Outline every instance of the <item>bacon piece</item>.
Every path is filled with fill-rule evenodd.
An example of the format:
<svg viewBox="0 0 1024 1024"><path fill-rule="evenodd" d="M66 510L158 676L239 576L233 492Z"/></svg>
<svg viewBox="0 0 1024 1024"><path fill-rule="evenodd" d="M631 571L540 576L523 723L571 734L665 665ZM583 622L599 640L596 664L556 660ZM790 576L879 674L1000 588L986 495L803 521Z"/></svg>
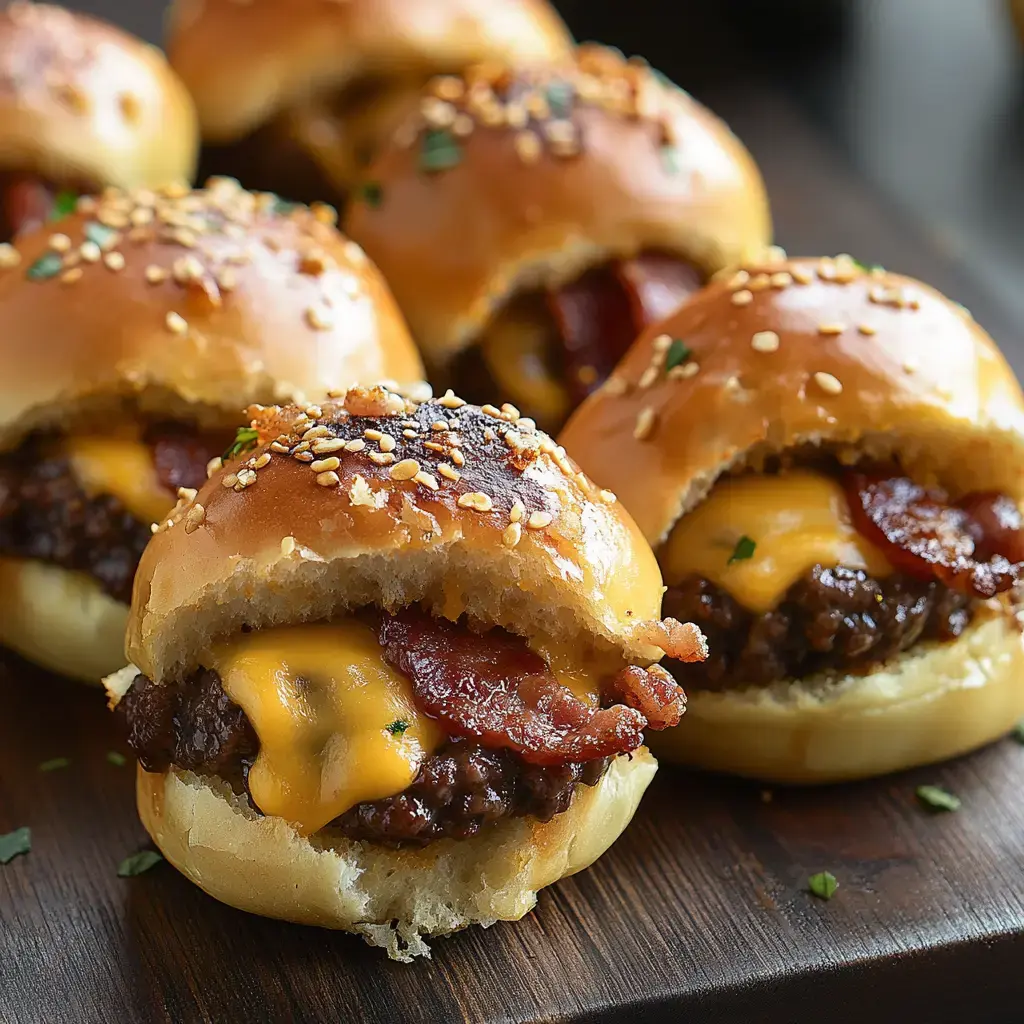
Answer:
<svg viewBox="0 0 1024 1024"><path fill-rule="evenodd" d="M53 207L54 191L40 179L29 175L4 175L0 185L2 197L2 211L0 215L0 229L6 241L26 231L42 226L47 220Z"/></svg>
<svg viewBox="0 0 1024 1024"><path fill-rule="evenodd" d="M646 718L649 729L660 730L678 725L686 706L685 693L668 672L658 666L647 669L630 666L622 670L607 683L603 691L606 697L617 701L640 712Z"/></svg>
<svg viewBox="0 0 1024 1024"><path fill-rule="evenodd" d="M648 720L639 707L648 708L659 720L670 721L681 700L679 688L654 679L640 669L615 684L618 691L629 695L634 707L592 708L559 683L542 658L530 651L522 639L498 629L481 634L408 608L394 616L382 615L377 628L385 660L411 679L417 704L424 713L441 722L450 735L474 738L487 747L513 749L528 762L545 766L588 761L630 752L641 745Z"/></svg>
<svg viewBox="0 0 1024 1024"><path fill-rule="evenodd" d="M647 253L630 260L619 261L613 265L615 273L630 299L633 311L634 334L627 344L627 348L641 331L649 325L670 315L688 298L702 287L702 277L698 270L690 264L670 255L661 253Z"/></svg>
<svg viewBox="0 0 1024 1024"><path fill-rule="evenodd" d="M952 589L986 599L1013 588L1023 568L1017 557L1023 544L1017 517L1010 516L1003 500L991 495L972 495L963 500L962 507L950 504L947 495L939 489L927 489L906 478L854 471L845 474L844 483L856 529L881 549L894 567L922 580L937 579Z"/></svg>
<svg viewBox="0 0 1024 1024"><path fill-rule="evenodd" d="M221 454L230 442L222 435L212 435L200 432L187 424L173 423L154 424L146 430L144 441L151 449L157 476L162 484L175 496L179 487L199 489L207 480L206 466L212 458Z"/></svg>

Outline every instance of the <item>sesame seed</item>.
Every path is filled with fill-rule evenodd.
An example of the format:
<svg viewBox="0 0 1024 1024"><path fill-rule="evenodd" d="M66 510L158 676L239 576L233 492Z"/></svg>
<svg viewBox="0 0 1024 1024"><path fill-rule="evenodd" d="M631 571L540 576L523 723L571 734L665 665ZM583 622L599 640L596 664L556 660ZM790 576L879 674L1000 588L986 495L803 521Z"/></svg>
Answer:
<svg viewBox="0 0 1024 1024"><path fill-rule="evenodd" d="M448 463L441 463L437 466L437 470L440 475L451 481L456 482L461 478L461 474Z"/></svg>
<svg viewBox="0 0 1024 1024"><path fill-rule="evenodd" d="M8 243L0 243L0 268L5 269L10 269L19 265L21 261L21 256L12 244Z"/></svg>
<svg viewBox="0 0 1024 1024"><path fill-rule="evenodd" d="M510 403L502 403L501 410L501 414L503 418L506 418L513 422L519 421L520 416L520 412L518 408Z"/></svg>
<svg viewBox="0 0 1024 1024"><path fill-rule="evenodd" d="M813 274L801 267L793 267L790 272L794 281L801 285L806 285L811 283L813 279Z"/></svg>
<svg viewBox="0 0 1024 1024"><path fill-rule="evenodd" d="M818 334L826 336L836 336L842 334L846 329L846 325L841 323L822 323L818 325Z"/></svg>
<svg viewBox="0 0 1024 1024"><path fill-rule="evenodd" d="M439 490L439 485L435 477L431 474L421 470L414 475L413 481L425 486L434 491Z"/></svg>
<svg viewBox="0 0 1024 1024"><path fill-rule="evenodd" d="M180 335L188 332L188 325L186 320L176 312L171 311L166 314L165 321L167 327L172 333Z"/></svg>
<svg viewBox="0 0 1024 1024"><path fill-rule="evenodd" d="M301 462L310 463L315 460L313 454L307 451L294 451L292 457Z"/></svg>
<svg viewBox="0 0 1024 1024"><path fill-rule="evenodd" d="M536 511L531 513L527 521L527 527L531 529L542 529L548 526L553 521L553 517L551 513L544 511Z"/></svg>
<svg viewBox="0 0 1024 1024"><path fill-rule="evenodd" d="M167 279L168 273L165 268L155 265L148 265L145 271L145 279L151 284L156 284L161 283Z"/></svg>
<svg viewBox="0 0 1024 1024"><path fill-rule="evenodd" d="M604 489L599 491L598 497L602 502L610 504L615 503L617 500L615 493L610 490Z"/></svg>
<svg viewBox="0 0 1024 1024"><path fill-rule="evenodd" d="M262 469L271 462L271 455L267 452L263 452L258 458L256 458L253 464L255 469Z"/></svg>
<svg viewBox="0 0 1024 1024"><path fill-rule="evenodd" d="M68 284L73 284L80 280L83 275L83 271L81 267L74 267L61 274L60 279L61 283Z"/></svg>
<svg viewBox="0 0 1024 1024"><path fill-rule="evenodd" d="M395 462L395 457L392 453L373 452L368 453L368 458L377 465L382 466L390 465Z"/></svg>
<svg viewBox="0 0 1024 1024"><path fill-rule="evenodd" d="M733 293L731 297L732 304L736 306L745 306L749 304L753 301L753 293L749 290L745 289Z"/></svg>
<svg viewBox="0 0 1024 1024"><path fill-rule="evenodd" d="M206 475L208 479L223 468L223 457L217 456L208 461L206 468Z"/></svg>
<svg viewBox="0 0 1024 1024"><path fill-rule="evenodd" d="M652 346L654 352L660 354L664 353L671 347L672 337L667 334L660 334L653 339Z"/></svg>
<svg viewBox="0 0 1024 1024"><path fill-rule="evenodd" d="M455 409L460 408L466 404L465 401L458 397L449 388L439 400L439 404L444 407L450 409Z"/></svg>
<svg viewBox="0 0 1024 1024"><path fill-rule="evenodd" d="M185 523L184 527L186 535L189 535L197 530L205 520L206 512L203 505L196 503L190 508L185 517Z"/></svg>
<svg viewBox="0 0 1024 1024"><path fill-rule="evenodd" d="M668 375L669 379L676 380L689 379L697 375L700 368L698 363L692 361L675 367L670 370Z"/></svg>
<svg viewBox="0 0 1024 1024"><path fill-rule="evenodd" d="M915 373L919 368L920 363L916 360L908 357L903 363L903 368L906 373L911 374Z"/></svg>
<svg viewBox="0 0 1024 1024"><path fill-rule="evenodd" d="M877 328L871 324L863 323L858 325L858 332L866 336L874 336L877 332Z"/></svg>
<svg viewBox="0 0 1024 1024"><path fill-rule="evenodd" d="M488 512L492 510L493 504L491 497L485 493L479 492L468 492L463 494L458 498L457 505L463 508L468 508L482 512Z"/></svg>
<svg viewBox="0 0 1024 1024"><path fill-rule="evenodd" d="M234 473L229 473L224 476L221 481L222 485L226 488L232 488L238 481L238 476Z"/></svg>
<svg viewBox="0 0 1024 1024"><path fill-rule="evenodd" d="M765 250L764 257L765 262L770 263L778 263L786 260L787 254L785 249L777 245L771 245Z"/></svg>
<svg viewBox="0 0 1024 1024"><path fill-rule="evenodd" d="M773 288L785 288L792 284L794 279L791 273L785 271L773 273L770 278L770 283Z"/></svg>
<svg viewBox="0 0 1024 1024"><path fill-rule="evenodd" d="M98 244L90 240L81 244L79 251L83 260L90 263L94 263L99 261L101 257L101 250Z"/></svg>
<svg viewBox="0 0 1024 1024"><path fill-rule="evenodd" d="M325 438L316 441L312 446L312 451L318 455L330 453L341 450L345 447L346 442L340 438Z"/></svg>
<svg viewBox="0 0 1024 1024"><path fill-rule="evenodd" d="M297 544L296 539L292 536L285 536L281 542L281 552L283 556L287 557L293 554L296 549Z"/></svg>
<svg viewBox="0 0 1024 1024"><path fill-rule="evenodd" d="M382 439L383 433L376 429L368 428L364 430L364 437L368 440L378 442Z"/></svg>
<svg viewBox="0 0 1024 1024"><path fill-rule="evenodd" d="M628 389L628 384L626 380L620 377L612 376L608 378L603 386L603 390L609 395L615 397L624 395ZM671 376L671 370L669 375Z"/></svg>
<svg viewBox="0 0 1024 1024"><path fill-rule="evenodd" d="M540 159L542 152L542 143L540 138L535 132L527 130L517 132L514 142L516 153L521 161L528 164L536 163Z"/></svg>
<svg viewBox="0 0 1024 1024"><path fill-rule="evenodd" d="M814 373L814 379L818 386L829 395L839 395L843 390L843 386L840 380L832 374L825 372L819 371Z"/></svg>
<svg viewBox="0 0 1024 1024"><path fill-rule="evenodd" d="M315 461L310 464L310 469L316 473L322 473L340 468L340 460L335 456L331 456L327 458Z"/></svg>
<svg viewBox="0 0 1024 1024"><path fill-rule="evenodd" d="M321 438L326 438L330 436L330 431L325 425L319 424L305 431L301 437L302 441L311 441Z"/></svg>
<svg viewBox="0 0 1024 1024"><path fill-rule="evenodd" d="M366 444L364 440L360 438L351 440L345 443L344 447L347 452L354 453L360 452L366 448Z"/></svg>
<svg viewBox="0 0 1024 1024"><path fill-rule="evenodd" d="M761 331L754 334L751 341L751 346L755 351L763 353L773 353L779 350L780 343L780 339L778 334L772 331Z"/></svg>
<svg viewBox="0 0 1024 1024"><path fill-rule="evenodd" d="M465 137L471 134L474 127L474 123L471 117L464 113L460 112L455 118L451 129L454 134L459 137Z"/></svg>
<svg viewBox="0 0 1024 1024"><path fill-rule="evenodd" d="M435 451L443 454L446 450L445 446L437 442L431 441L424 442L424 447L430 450Z"/></svg>
<svg viewBox="0 0 1024 1024"><path fill-rule="evenodd" d="M393 452L397 444L395 438L388 434L383 434L379 441L379 445L382 452Z"/></svg>
<svg viewBox="0 0 1024 1024"><path fill-rule="evenodd" d="M420 463L414 459L404 459L393 466L390 471L390 477L395 480L402 481L411 479L421 470Z"/></svg>
<svg viewBox="0 0 1024 1024"><path fill-rule="evenodd" d="M461 451L454 449L451 453L451 458L455 465L462 468L465 464L465 458Z"/></svg>
<svg viewBox="0 0 1024 1024"><path fill-rule="evenodd" d="M72 246L72 240L65 234L59 233L51 235L48 241L51 249L56 252L61 253L67 252Z"/></svg>
<svg viewBox="0 0 1024 1024"><path fill-rule="evenodd" d="M121 252L108 252L104 257L104 262L108 269L116 272L125 268L125 258Z"/></svg>
<svg viewBox="0 0 1024 1024"><path fill-rule="evenodd" d="M503 542L507 547L514 548L520 541L522 534L522 526L517 522L512 522L505 530L502 536Z"/></svg>
<svg viewBox="0 0 1024 1024"><path fill-rule="evenodd" d="M639 413L636 419L633 433L633 437L637 440L643 440L649 437L653 431L655 423L655 411L650 407L644 407Z"/></svg>
<svg viewBox="0 0 1024 1024"><path fill-rule="evenodd" d="M525 512L525 507L521 500L517 499L512 506L510 512L510 522L515 523L520 522Z"/></svg>
<svg viewBox="0 0 1024 1024"><path fill-rule="evenodd" d="M314 329L323 331L331 329L334 325L334 320L332 314L326 307L320 306L310 306L305 311L305 318L308 325Z"/></svg>
<svg viewBox="0 0 1024 1024"><path fill-rule="evenodd" d="M321 472L316 477L316 481L318 485L325 487L337 486L340 482L340 478L334 470Z"/></svg>
<svg viewBox="0 0 1024 1024"><path fill-rule="evenodd" d="M237 476L237 485L241 485L242 487L246 487L256 482L257 474L253 471L249 469L243 469L238 471Z"/></svg>
<svg viewBox="0 0 1024 1024"><path fill-rule="evenodd" d="M481 411L487 415L496 418L501 418L501 413L498 408L490 404L481 405Z"/></svg>
<svg viewBox="0 0 1024 1024"><path fill-rule="evenodd" d="M731 278L727 286L731 290L736 290L742 288L750 279L750 274L745 270L738 270Z"/></svg>
<svg viewBox="0 0 1024 1024"><path fill-rule="evenodd" d="M769 287L770 283L770 276L765 273L759 273L750 280L748 287L750 291L760 291Z"/></svg>
<svg viewBox="0 0 1024 1024"><path fill-rule="evenodd" d="M660 367L656 364L648 367L641 376L638 383L638 387L642 390L650 389L658 379Z"/></svg>

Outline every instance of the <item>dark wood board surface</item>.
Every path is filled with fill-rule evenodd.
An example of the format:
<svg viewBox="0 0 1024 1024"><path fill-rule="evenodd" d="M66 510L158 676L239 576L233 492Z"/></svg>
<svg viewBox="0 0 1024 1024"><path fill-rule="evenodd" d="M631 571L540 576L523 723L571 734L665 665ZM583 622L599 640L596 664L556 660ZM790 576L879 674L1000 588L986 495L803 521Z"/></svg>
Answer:
<svg viewBox="0 0 1024 1024"><path fill-rule="evenodd" d="M147 839L133 812L133 770L106 761L119 744L99 693L38 674L12 657L0 657L0 833L30 824L34 849L0 869L0 1024L309 1021L503 1021L890 1022L1008 1024L1024 1017L1024 747L1010 740L951 764L868 783L813 791L775 790L767 803L758 785L662 770L626 835L594 868L543 893L536 912L523 921L437 940L432 961L400 966L351 937L255 919L217 904L164 865L136 879L116 878L117 864ZM845 251L923 277L968 305L1024 370L1020 295L1006 280L1024 278L1024 245L1012 250L1009 229L1024 217L1022 154L993 133L990 147L963 152L976 123L950 122L945 133L963 195L999 193L1006 201L1000 218L976 198L957 204L947 176L931 174L933 116L907 126L906 159L920 168L920 188L906 165L895 170L881 158L893 123L858 122L851 108L875 39L895 30L878 14L836 38L832 19L819 19L811 55L784 30L741 17L731 27L703 17L692 34L651 31L653 0L630 6L630 19L570 0L565 5L582 37L616 38L626 50L643 50L721 112L756 154L772 192L780 240L794 252ZM971 90L970 70L1006 85L996 100L997 121L1020 106L1013 48L1003 52L1001 79L987 49L981 66L968 60L957 50L960 89ZM891 94L887 110L926 88L910 60L873 68ZM153 34L159 5L93 0L92 8ZM913 788L924 781L941 784L964 799L960 812L934 816L916 804ZM837 897L825 904L805 892L809 873L831 869L841 881ZM948 28L962 41L996 38L953 19ZM55 756L71 759L69 768L40 774L37 764ZM713 7L741 11L751 5L731 0Z"/></svg>

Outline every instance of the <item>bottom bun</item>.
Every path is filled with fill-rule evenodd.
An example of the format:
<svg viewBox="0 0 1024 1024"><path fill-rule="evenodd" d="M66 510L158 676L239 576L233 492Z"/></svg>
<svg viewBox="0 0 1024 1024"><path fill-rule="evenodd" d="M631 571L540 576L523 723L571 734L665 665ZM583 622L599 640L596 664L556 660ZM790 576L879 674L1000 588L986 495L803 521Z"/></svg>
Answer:
<svg viewBox="0 0 1024 1024"><path fill-rule="evenodd" d="M663 760L780 783L826 783L859 779L944 760L984 745L1005 734L1024 714L1024 644L1019 623L1000 606L989 609L954 642L919 645L868 675L830 681L818 679L719 693L690 691L687 711L679 727L651 737L651 748Z"/></svg>
<svg viewBox="0 0 1024 1024"><path fill-rule="evenodd" d="M139 769L137 795L141 821L168 860L210 895L241 910L295 922L352 931L402 962L430 952L423 937L449 934L472 924L488 926L498 920L519 920L535 906L538 890L589 866L615 841L628 824L658 765L645 747L631 755L616 758L596 787L580 786L568 810L544 824L528 818L508 819L467 840L440 840L422 848L393 849L322 832L304 838L281 818L260 816L222 781L175 770L155 775Z"/></svg>
<svg viewBox="0 0 1024 1024"><path fill-rule="evenodd" d="M0 643L47 669L78 680L99 684L103 676L123 665L125 637L129 608L107 595L92 577L38 561L2 558L0 562Z"/></svg>

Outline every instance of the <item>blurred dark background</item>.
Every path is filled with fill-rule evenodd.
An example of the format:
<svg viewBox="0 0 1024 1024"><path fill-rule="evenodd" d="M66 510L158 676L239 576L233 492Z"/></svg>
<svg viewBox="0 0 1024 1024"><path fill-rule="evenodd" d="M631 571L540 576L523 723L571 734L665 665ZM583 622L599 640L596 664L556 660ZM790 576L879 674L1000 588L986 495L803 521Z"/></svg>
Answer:
<svg viewBox="0 0 1024 1024"><path fill-rule="evenodd" d="M1024 318L1024 53L1003 0L562 0L558 5L578 38L613 43L628 53L640 53L725 117L758 158L772 194L779 241L793 252L849 251L862 260L923 277L965 303L1010 352L1019 372L1024 370L1024 340L1018 326ZM70 0L67 5L99 14L148 39L160 40L163 0Z"/></svg>

